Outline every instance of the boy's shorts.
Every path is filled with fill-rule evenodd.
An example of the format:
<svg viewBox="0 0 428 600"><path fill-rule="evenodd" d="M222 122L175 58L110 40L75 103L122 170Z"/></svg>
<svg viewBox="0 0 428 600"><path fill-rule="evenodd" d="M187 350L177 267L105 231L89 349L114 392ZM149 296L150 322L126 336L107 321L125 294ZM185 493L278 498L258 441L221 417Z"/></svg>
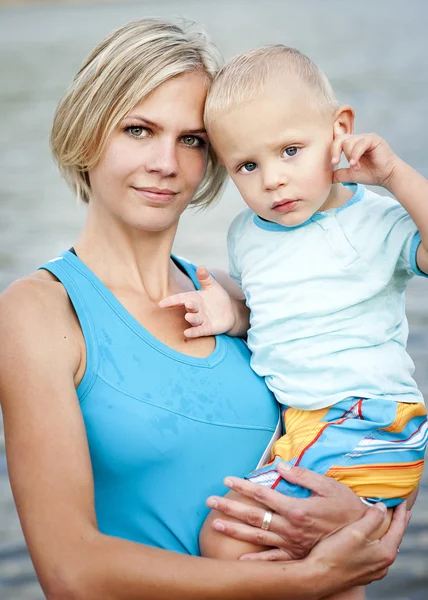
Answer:
<svg viewBox="0 0 428 600"><path fill-rule="evenodd" d="M306 411L285 407L282 415L285 434L274 443L270 462L248 475L247 479L277 490L286 495L303 498L312 495L309 490L284 481L276 470L275 464L281 460L295 466L301 466L333 478L349 487L367 503L383 501L389 508L400 504L417 486L423 471L424 455L428 439L427 411L422 403L400 403L378 399L360 399L352 397L344 400L331 407L313 411Z"/></svg>

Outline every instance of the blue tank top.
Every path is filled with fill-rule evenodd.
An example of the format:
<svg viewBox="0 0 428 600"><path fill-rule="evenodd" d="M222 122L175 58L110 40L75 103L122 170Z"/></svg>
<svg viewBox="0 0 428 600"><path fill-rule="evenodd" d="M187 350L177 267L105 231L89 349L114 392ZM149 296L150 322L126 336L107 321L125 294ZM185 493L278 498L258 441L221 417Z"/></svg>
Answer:
<svg viewBox="0 0 428 600"><path fill-rule="evenodd" d="M250 353L243 340L217 335L215 350L206 359L187 356L164 345L140 325L101 281L69 250L41 267L51 272L65 287L79 319L87 350L86 371L77 391L86 428L94 477L96 514L100 532L157 547L190 554L199 554L198 535L208 511L204 502L210 494L224 494L223 478L228 474L242 476L255 467L274 434L278 421L278 406L263 382L250 368ZM174 258L198 289L195 265Z"/></svg>

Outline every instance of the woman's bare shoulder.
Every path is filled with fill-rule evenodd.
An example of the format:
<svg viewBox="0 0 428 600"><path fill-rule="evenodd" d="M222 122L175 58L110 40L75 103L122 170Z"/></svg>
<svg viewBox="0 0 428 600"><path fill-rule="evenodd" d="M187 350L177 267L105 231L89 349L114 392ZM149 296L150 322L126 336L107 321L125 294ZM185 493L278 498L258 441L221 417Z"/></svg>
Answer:
<svg viewBox="0 0 428 600"><path fill-rule="evenodd" d="M65 314L70 311L71 307L66 291L60 282L48 271L41 270L13 282L0 294L0 309L3 316L7 315L8 319L19 317L21 320L27 313L32 319L38 313L54 309L56 314L62 310Z"/></svg>
<svg viewBox="0 0 428 600"><path fill-rule="evenodd" d="M0 294L0 338L2 342L2 359L9 359L14 355L24 355L30 358L32 354L48 351L51 356L59 350L64 351L64 340L68 340L68 351L64 357L77 370L81 359L81 345L79 337L80 331L75 314L67 294L61 283L47 271L38 271L14 282Z"/></svg>

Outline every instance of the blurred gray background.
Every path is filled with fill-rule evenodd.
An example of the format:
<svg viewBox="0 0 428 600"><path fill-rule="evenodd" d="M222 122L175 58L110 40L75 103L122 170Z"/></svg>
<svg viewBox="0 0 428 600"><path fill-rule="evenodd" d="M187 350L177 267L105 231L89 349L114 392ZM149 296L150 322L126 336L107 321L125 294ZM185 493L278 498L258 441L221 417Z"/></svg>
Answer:
<svg viewBox="0 0 428 600"><path fill-rule="evenodd" d="M89 50L109 32L128 21L146 16L181 17L199 22L204 26L227 58L250 47L279 42L298 47L320 65L330 78L340 100L355 106L357 132L375 131L385 137L399 155L428 178L428 3L424 0L169 0L126 2L20 2L0 1L0 292L13 280L35 270L37 266L74 243L84 216L84 208L78 205L59 176L50 156L48 138L52 117L56 104ZM398 559L385 580L369 587L369 599L424 600L428 599L428 477L425 473L418 502ZM43 598L26 551L7 477L2 427L0 419L0 599L38 600ZM233 186L229 185L221 201L207 212L189 211L182 220L175 250L195 262L227 268L225 237L228 225L243 204ZM416 378L424 394L428 397L428 317L427 282L415 280L410 287L407 298L410 327L409 349L416 365Z"/></svg>

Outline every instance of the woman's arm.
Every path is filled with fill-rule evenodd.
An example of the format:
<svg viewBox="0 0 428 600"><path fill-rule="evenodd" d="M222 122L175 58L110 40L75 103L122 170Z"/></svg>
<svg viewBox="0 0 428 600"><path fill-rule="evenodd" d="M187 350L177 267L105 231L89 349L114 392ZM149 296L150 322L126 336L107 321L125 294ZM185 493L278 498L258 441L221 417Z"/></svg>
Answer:
<svg viewBox="0 0 428 600"><path fill-rule="evenodd" d="M340 532L319 545L323 550L295 563L251 564L244 561L231 563L186 556L149 547L99 533L96 520L92 471L84 424L75 390L75 378L81 366L82 350L75 327L74 314L61 285L50 281L26 280L13 285L0 299L0 395L4 420L7 456L12 489L28 547L38 576L48 600L100 600L134 600L145 598L156 600L265 599L268 594L273 600L321 598L336 591L383 576L393 560L405 526L404 519L397 519L389 534L375 547L367 541L365 530L378 526L382 514L375 509L356 527Z"/></svg>
<svg viewBox="0 0 428 600"><path fill-rule="evenodd" d="M278 463L278 469L281 475L291 483L310 489L313 495L306 499L290 497L268 488L243 479L229 477L224 481L232 491L224 497L212 497L207 500L207 505L215 510L209 516L208 525L220 533L216 539L224 539L222 534L252 545L273 548L269 550L255 553L250 557L259 560L286 560L304 558L320 540L363 517L368 508L348 487L330 478L299 467L289 468L287 464ZM267 531L260 529L266 509L272 511L274 515ZM250 549L243 552L254 552Z"/></svg>

